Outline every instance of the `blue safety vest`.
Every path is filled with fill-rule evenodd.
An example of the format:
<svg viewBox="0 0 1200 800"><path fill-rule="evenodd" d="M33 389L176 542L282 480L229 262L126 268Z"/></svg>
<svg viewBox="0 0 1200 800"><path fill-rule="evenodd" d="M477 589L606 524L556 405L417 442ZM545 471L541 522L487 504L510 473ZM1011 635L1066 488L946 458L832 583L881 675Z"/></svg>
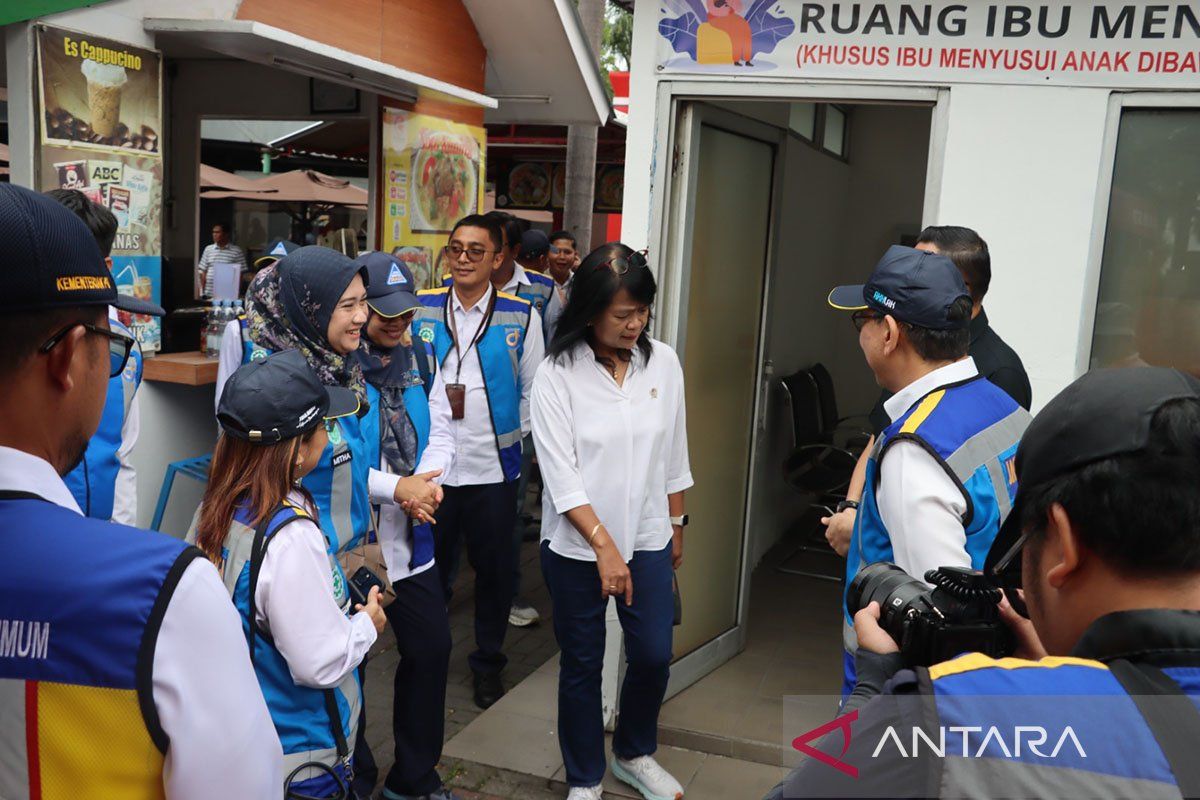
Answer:
<svg viewBox="0 0 1200 800"><path fill-rule="evenodd" d="M321 529L328 541L330 552L336 554L373 540L374 529L368 487L370 469L381 464L379 391L368 383L366 387L366 398L369 408L363 417L348 416L329 421L327 425L329 440L316 467L302 479L302 484L313 497L319 512ZM243 319L241 325L243 336L243 363L269 356L272 352L249 340L247 323Z"/></svg>
<svg viewBox="0 0 1200 800"><path fill-rule="evenodd" d="M966 548L973 568L981 570L988 551L1010 509L1017 487L1015 460L1017 445L1032 417L1003 391L980 376L966 381L938 388L925 396L880 434L868 461L866 479L847 556L845 592L860 568L879 561L894 561L891 539L879 511L876 495L880 481L880 463L889 447L900 441L914 441L931 453L955 480L967 504L962 522L966 537ZM844 604L845 692L853 688L853 653L857 645L850 612Z"/></svg>
<svg viewBox="0 0 1200 800"><path fill-rule="evenodd" d="M934 744L940 744L939 728L947 731L944 758L939 759L939 784L926 789L930 796L983 796L1008 788L1013 796L1042 797L1179 797L1176 779L1154 735L1132 698L1104 662L1072 657L1052 657L1034 661L1011 658L995 660L973 652L930 667L923 693L932 693L937 717L932 724ZM1195 666L1165 667L1161 670L1196 702L1200 702L1200 670ZM903 747L912 747L912 733L905 729ZM1021 727L1025 729L1023 747L1016 746ZM916 680L921 686L923 670L918 670ZM971 734L964 744L964 730Z"/></svg>
<svg viewBox="0 0 1200 800"><path fill-rule="evenodd" d="M483 322L489 327L475 347L481 365L502 472L506 481L514 481L520 477L522 435L520 413L522 389L519 367L531 313L530 303L513 295L497 292L495 298L495 306L490 317ZM426 363L422 371L430 375L435 374L453 348L453 340L448 329L446 309L452 293L449 287L418 292L418 298L422 305L416 312L412 325L414 346L419 358L424 358Z"/></svg>
<svg viewBox="0 0 1200 800"><path fill-rule="evenodd" d="M8 797L117 797L145 800L162 797L164 756L170 743L159 722L152 692L155 643L165 611L185 567L203 554L173 537L88 518L32 495L0 491L0 717L4 721L0 729L0 792ZM69 576L71 601L52 601L46 576Z"/></svg>
<svg viewBox="0 0 1200 800"><path fill-rule="evenodd" d="M553 278L541 272L522 267L524 273L529 279L529 284L518 283L513 294L529 303L544 320L546 308L554 291L556 284ZM443 287L448 288L453 285L453 277L448 273L443 276Z"/></svg>
<svg viewBox="0 0 1200 800"><path fill-rule="evenodd" d="M143 357L139 346L135 342L123 372L109 380L105 404L98 429L90 440L81 463L63 479L85 515L98 519L110 520L113 514L117 479L120 467L118 454L123 442L123 428L143 375ZM119 322L109 319L112 330L133 336L129 329Z"/></svg>
<svg viewBox="0 0 1200 800"><path fill-rule="evenodd" d="M417 460L418 464L428 442L431 421L427 396L423 385L415 385L405 389L403 393L407 414L414 427L417 437ZM409 525L409 544L411 556L408 566L408 573L434 560L434 536L433 527L430 523L414 524ZM390 576L395 579L402 573L398 568L395 574Z"/></svg>
<svg viewBox="0 0 1200 800"><path fill-rule="evenodd" d="M241 617L243 629L253 647L251 657L257 677L283 749L285 777L302 764L314 762L326 765L349 783L350 757L357 732L362 696L357 670L351 670L335 688L325 690L297 685L293 679L286 660L275 646L268 632L257 627L251 638L252 611L251 607L254 552L256 532L250 508L243 504L237 511L222 547L223 580ZM316 769L299 774L291 790L313 797L330 797L337 793L337 781L331 776ZM310 519L302 509L286 503L273 514L264 529L258 564L278 530L297 519ZM337 559L330 556L331 588L336 603L349 615L351 605L345 575Z"/></svg>

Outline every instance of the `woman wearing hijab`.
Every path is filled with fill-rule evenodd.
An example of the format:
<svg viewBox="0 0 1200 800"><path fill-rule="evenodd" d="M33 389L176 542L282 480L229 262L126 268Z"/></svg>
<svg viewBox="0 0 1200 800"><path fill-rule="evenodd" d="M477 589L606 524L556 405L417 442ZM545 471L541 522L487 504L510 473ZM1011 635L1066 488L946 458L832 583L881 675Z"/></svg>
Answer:
<svg viewBox="0 0 1200 800"><path fill-rule="evenodd" d="M448 616L434 554L433 530L429 524L412 522L401 508L382 505L378 520L379 539L396 599L384 609L395 635L400 660L395 673L393 710L394 762L385 782L382 796L387 800L414 798L445 800L451 798L436 769L442 753L447 676L451 643ZM428 439L430 424L428 401L408 330L417 306L415 278L406 265L387 253L375 252L355 260L368 271L368 318L357 355L368 385L378 391L381 420L382 471L407 477L412 474Z"/></svg>

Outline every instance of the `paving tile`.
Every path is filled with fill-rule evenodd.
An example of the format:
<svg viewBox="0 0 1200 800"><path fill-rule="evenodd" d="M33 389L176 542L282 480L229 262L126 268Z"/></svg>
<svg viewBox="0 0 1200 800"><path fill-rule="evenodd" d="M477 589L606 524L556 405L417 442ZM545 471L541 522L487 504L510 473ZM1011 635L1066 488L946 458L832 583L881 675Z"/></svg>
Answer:
<svg viewBox="0 0 1200 800"><path fill-rule="evenodd" d="M749 800L762 797L784 777L787 771L780 767L775 767L718 756L709 755L705 760L697 774L685 787L685 797L689 800Z"/></svg>
<svg viewBox="0 0 1200 800"><path fill-rule="evenodd" d="M550 721L504 711L494 708L483 714L447 743L445 750L447 756L546 778L551 778L562 765L555 727Z"/></svg>

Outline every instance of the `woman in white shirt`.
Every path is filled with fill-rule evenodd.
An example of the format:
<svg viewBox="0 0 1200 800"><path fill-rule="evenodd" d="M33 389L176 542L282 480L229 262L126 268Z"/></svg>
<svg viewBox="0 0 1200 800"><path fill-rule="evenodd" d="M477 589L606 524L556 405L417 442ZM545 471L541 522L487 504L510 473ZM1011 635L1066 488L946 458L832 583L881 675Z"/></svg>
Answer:
<svg viewBox="0 0 1200 800"><path fill-rule="evenodd" d="M621 694L612 765L615 776L638 789L649 800L673 800L683 796L680 784L654 761L658 715L669 677L674 609L672 578L683 557L684 491L692 485L687 452L682 368L674 351L646 334L657 285L643 255L617 242L593 250L575 273L572 291L551 345L533 383L531 406L533 434L544 483L541 560L551 597L556 638L561 649L559 693L559 736L570 790L567 800L599 800L605 767L601 682L607 600L614 596L625 639L628 666Z"/></svg>

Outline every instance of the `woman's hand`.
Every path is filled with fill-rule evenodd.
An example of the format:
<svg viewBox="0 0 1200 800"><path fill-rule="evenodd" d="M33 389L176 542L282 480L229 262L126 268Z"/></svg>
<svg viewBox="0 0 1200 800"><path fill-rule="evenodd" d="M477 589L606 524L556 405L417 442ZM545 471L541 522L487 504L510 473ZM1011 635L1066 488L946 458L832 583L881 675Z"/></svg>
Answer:
<svg viewBox="0 0 1200 800"><path fill-rule="evenodd" d="M678 570L683 561L683 526L672 526L673 531L672 540L672 565L673 569Z"/></svg>
<svg viewBox="0 0 1200 800"><path fill-rule="evenodd" d="M397 482L393 498L410 516L423 522L434 522L433 515L444 496L443 488L433 480L441 475L441 469L402 478Z"/></svg>
<svg viewBox="0 0 1200 800"><path fill-rule="evenodd" d="M360 611L366 613L371 620L376 630L377 634L381 634L386 626L386 617L380 602L380 591L378 586L372 586L369 593L366 605L360 604L356 605L356 611Z"/></svg>
<svg viewBox="0 0 1200 800"><path fill-rule="evenodd" d="M603 597L611 596L618 597L624 596L625 605L632 606L633 588L630 570L615 545L605 532L604 541L597 544L595 548L597 559L597 567L601 583Z"/></svg>

